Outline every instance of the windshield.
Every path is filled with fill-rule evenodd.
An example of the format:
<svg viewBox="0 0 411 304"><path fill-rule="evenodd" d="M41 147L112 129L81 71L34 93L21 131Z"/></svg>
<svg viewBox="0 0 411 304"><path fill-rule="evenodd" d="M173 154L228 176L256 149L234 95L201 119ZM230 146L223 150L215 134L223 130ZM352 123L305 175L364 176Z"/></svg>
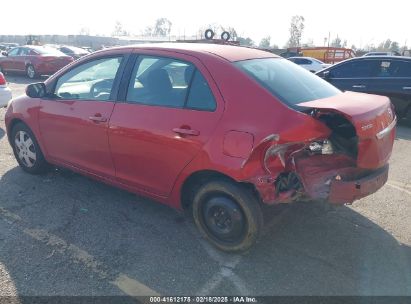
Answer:
<svg viewBox="0 0 411 304"><path fill-rule="evenodd" d="M341 91L319 77L291 62L285 59L277 58L265 58L263 59L255 59L235 62L235 65L255 80L272 94L283 102L292 107L299 103L319 99L330 97L341 93Z"/></svg>

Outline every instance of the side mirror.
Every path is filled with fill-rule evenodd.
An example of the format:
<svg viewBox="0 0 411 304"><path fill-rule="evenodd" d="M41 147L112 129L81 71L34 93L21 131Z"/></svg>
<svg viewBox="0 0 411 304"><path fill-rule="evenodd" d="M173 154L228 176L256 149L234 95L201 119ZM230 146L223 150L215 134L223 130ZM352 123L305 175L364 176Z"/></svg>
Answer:
<svg viewBox="0 0 411 304"><path fill-rule="evenodd" d="M324 79L329 79L330 77L330 70L326 70L328 71L325 71L321 73L321 77Z"/></svg>
<svg viewBox="0 0 411 304"><path fill-rule="evenodd" d="M46 87L44 83L34 83L29 85L28 85L26 89L26 95L32 98L43 98L46 94Z"/></svg>
<svg viewBox="0 0 411 304"><path fill-rule="evenodd" d="M8 55L7 51L5 51L1 52L2 55L7 57Z"/></svg>

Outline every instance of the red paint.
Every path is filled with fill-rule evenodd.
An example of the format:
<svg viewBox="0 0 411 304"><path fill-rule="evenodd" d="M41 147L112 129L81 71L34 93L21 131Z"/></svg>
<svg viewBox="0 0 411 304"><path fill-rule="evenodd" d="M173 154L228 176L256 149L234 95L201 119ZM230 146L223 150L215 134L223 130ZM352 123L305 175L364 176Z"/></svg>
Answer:
<svg viewBox="0 0 411 304"><path fill-rule="evenodd" d="M253 184L265 203L277 203L290 200L294 191L276 194L275 183L280 173L295 172L302 179L306 196L327 199L330 192L330 184L323 183L338 174L349 173L347 177L356 176L357 172L374 172L385 165L391 153L395 129L380 141L374 139L376 134L388 121L385 113L390 103L383 97L346 93L329 99L310 102L302 105L317 108L321 111L332 111L340 113L352 121L360 136L358 160L354 160L340 155L326 155L312 156L303 151L313 139L327 139L332 131L324 124L315 118L287 107L234 66L230 61L275 56L271 54L251 49L217 45L181 44L165 44L161 46L126 47L97 52L78 60L73 67L87 60L108 55L133 53L175 57L193 63L207 81L217 102L217 109L212 112L123 103L91 101L60 101L22 97L14 100L6 114L6 123L8 134L16 119L23 121L30 127L37 138L47 160L53 164L65 166L102 181L138 193L143 194L180 209L181 191L185 181L194 174L205 170L219 172L237 181ZM269 160L269 171L264 164L264 155L271 145L286 145L283 160L275 156ZM45 82L50 90L55 79L72 67L66 67ZM361 131L362 125L368 122L376 123L372 130ZM338 193L340 186L334 183L332 193ZM354 197L349 196L345 202L350 203Z"/></svg>

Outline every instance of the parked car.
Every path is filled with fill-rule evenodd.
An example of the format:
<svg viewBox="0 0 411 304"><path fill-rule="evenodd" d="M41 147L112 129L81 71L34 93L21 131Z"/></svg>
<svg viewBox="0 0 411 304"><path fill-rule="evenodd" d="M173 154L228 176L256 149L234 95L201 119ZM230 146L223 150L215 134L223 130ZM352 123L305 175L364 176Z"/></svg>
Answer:
<svg viewBox="0 0 411 304"><path fill-rule="evenodd" d="M12 48L19 46L19 44L15 43L1 43L0 46L0 50L3 51L7 51L11 49Z"/></svg>
<svg viewBox="0 0 411 304"><path fill-rule="evenodd" d="M115 48L96 52L59 71L44 82L28 85L26 95L13 100L5 115L7 134L19 165L28 173L36 174L44 172L50 164L66 167L99 180L155 199L172 207L191 210L197 227L209 241L222 250L231 251L246 250L257 240L263 225L261 204L289 203L302 200L322 200L335 205L351 203L378 190L387 181L388 163L394 142L396 121L388 97L354 93L344 93L320 78L288 61L271 53L249 48L214 44L180 44L176 43Z"/></svg>
<svg viewBox="0 0 411 304"><path fill-rule="evenodd" d="M400 56L402 55L398 52L394 51L395 52L369 52L363 55L364 56Z"/></svg>
<svg viewBox="0 0 411 304"><path fill-rule="evenodd" d="M90 52L84 49L71 46L61 45L63 46L58 46L57 49L68 56L70 56L75 60L76 60L84 56L89 54Z"/></svg>
<svg viewBox="0 0 411 304"><path fill-rule="evenodd" d="M2 73L0 73L0 108L5 107L7 106L12 97L12 94L10 89L7 85L6 79Z"/></svg>
<svg viewBox="0 0 411 304"><path fill-rule="evenodd" d="M309 57L291 57L287 59L302 67L314 73L319 71L332 65L330 64L326 64L323 62L317 59Z"/></svg>
<svg viewBox="0 0 411 304"><path fill-rule="evenodd" d="M38 76L45 75L51 75L60 69L73 61L73 58L55 49L41 46L33 46L24 46L11 49L5 56L0 58L0 72L12 72L25 73L28 77L32 79Z"/></svg>
<svg viewBox="0 0 411 304"><path fill-rule="evenodd" d="M340 89L346 91L354 91L382 95L389 97L394 105L397 115L401 118L408 117L411 122L411 58L396 56L370 56L368 57L360 57L351 59L335 65L317 73L317 75L321 77Z"/></svg>

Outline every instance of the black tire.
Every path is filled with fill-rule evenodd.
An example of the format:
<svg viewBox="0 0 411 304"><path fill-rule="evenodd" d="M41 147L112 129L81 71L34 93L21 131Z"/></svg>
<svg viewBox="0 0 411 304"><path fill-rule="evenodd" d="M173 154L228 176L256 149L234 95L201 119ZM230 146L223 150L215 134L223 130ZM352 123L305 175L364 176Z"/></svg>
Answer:
<svg viewBox="0 0 411 304"><path fill-rule="evenodd" d="M257 198L248 190L240 185L228 180L220 179L208 183L200 187L194 197L192 209L194 220L202 235L215 246L221 250L228 252L246 251L258 240L263 226L263 218L261 209Z"/></svg>
<svg viewBox="0 0 411 304"><path fill-rule="evenodd" d="M411 127L411 107L409 108L408 109L405 115L405 122L406 126Z"/></svg>
<svg viewBox="0 0 411 304"><path fill-rule="evenodd" d="M15 157L21 168L25 171L31 174L41 174L47 172L50 166L46 161L39 145L34 135L30 129L25 124L21 123L17 123L13 128L11 132L11 143ZM29 153L34 153L35 157L36 158L32 158L32 154ZM21 140L22 133L24 138L25 139ZM25 146L21 145L24 141ZM30 144L29 139L31 140L32 144Z"/></svg>
<svg viewBox="0 0 411 304"><path fill-rule="evenodd" d="M214 39L213 38L215 34L213 31L214 30L208 29L205 31L205 38L208 40Z"/></svg>
<svg viewBox="0 0 411 304"><path fill-rule="evenodd" d="M229 41L231 37L230 33L226 31L224 31L221 35L221 39L225 41Z"/></svg>
<svg viewBox="0 0 411 304"><path fill-rule="evenodd" d="M37 77L37 73L33 65L30 64L26 66L26 76L31 79L35 79Z"/></svg>

